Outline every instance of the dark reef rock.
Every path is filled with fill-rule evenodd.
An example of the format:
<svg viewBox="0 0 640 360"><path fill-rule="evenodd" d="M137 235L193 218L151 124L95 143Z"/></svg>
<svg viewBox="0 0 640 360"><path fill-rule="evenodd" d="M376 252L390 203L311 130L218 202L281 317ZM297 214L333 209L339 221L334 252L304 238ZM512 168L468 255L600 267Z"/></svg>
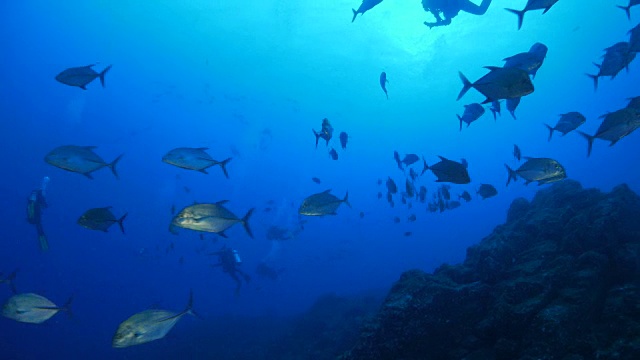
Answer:
<svg viewBox="0 0 640 360"><path fill-rule="evenodd" d="M462 265L442 265L432 275L416 270L405 272L393 287L374 320L365 326L356 347L342 356L343 360L368 359L509 359L640 359L640 198L625 185L618 186L609 193L583 188L575 181L565 180L539 192L530 203L524 199L516 199L509 210L506 224L497 227L492 234L468 249L466 259Z"/></svg>

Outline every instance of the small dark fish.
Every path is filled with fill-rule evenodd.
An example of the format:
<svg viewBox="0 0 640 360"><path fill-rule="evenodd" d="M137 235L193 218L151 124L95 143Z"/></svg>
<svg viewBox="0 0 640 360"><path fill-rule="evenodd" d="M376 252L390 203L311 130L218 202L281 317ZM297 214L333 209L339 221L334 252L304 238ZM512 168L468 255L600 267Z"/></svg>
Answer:
<svg viewBox="0 0 640 360"><path fill-rule="evenodd" d="M518 169L514 170L505 164L508 174L507 187L511 180L516 181L518 176L522 177L526 181L525 184L536 181L541 185L561 180L566 178L566 172L563 166L556 160L548 158L525 158L526 160Z"/></svg>
<svg viewBox="0 0 640 360"><path fill-rule="evenodd" d="M394 160L396 161L397 165L400 170L404 170L403 168L402 161L400 159L399 155L397 151L394 151Z"/></svg>
<svg viewBox="0 0 640 360"><path fill-rule="evenodd" d="M367 11L372 9L374 7L382 2L382 0L363 0L361 5L359 6L358 10L352 9L353 13L352 23L353 22L354 22L356 18L357 14L363 14Z"/></svg>
<svg viewBox="0 0 640 360"><path fill-rule="evenodd" d="M451 196L449 190L449 186L443 186L439 189L441 193L444 200L450 200Z"/></svg>
<svg viewBox="0 0 640 360"><path fill-rule="evenodd" d="M418 192L418 197L421 203L423 203L426 201L427 189L426 187L422 186L420 186L419 193Z"/></svg>
<svg viewBox="0 0 640 360"><path fill-rule="evenodd" d="M620 140L634 131L640 126L640 110L628 107L602 116L600 117L605 119L603 121L594 135L589 135L580 131L577 132L587 139L588 143L588 156L590 156L594 139L598 138L609 141L611 146L615 145Z"/></svg>
<svg viewBox="0 0 640 360"><path fill-rule="evenodd" d="M405 184L405 190L407 194L408 197L413 198L415 194L415 189L413 183L408 179L406 179Z"/></svg>
<svg viewBox="0 0 640 360"><path fill-rule="evenodd" d="M481 196L483 200L494 196L497 195L497 190L493 185L487 184L481 184L479 188L476 193Z"/></svg>
<svg viewBox="0 0 640 360"><path fill-rule="evenodd" d="M408 218L408 221L411 222L415 222L417 218L415 214L411 214Z"/></svg>
<svg viewBox="0 0 640 360"><path fill-rule="evenodd" d="M412 232L410 231L408 231L403 234L405 235L403 236L408 237L412 235Z"/></svg>
<svg viewBox="0 0 640 360"><path fill-rule="evenodd" d="M410 168L409 175L412 181L415 181L419 175L417 173L413 168Z"/></svg>
<svg viewBox="0 0 640 360"><path fill-rule="evenodd" d="M17 291L14 283L16 275L18 270L14 270L14 271L5 277L3 279L2 275L4 274L0 273L0 284L5 283L7 283L13 294L17 294Z"/></svg>
<svg viewBox="0 0 640 360"><path fill-rule="evenodd" d="M364 218L365 215L364 212L360 212L359 214L360 218Z"/></svg>
<svg viewBox="0 0 640 360"><path fill-rule="evenodd" d="M493 101L491 106L490 109L493 114L494 120L494 122L497 118L496 114L497 115L501 115L501 108L500 101L496 100L494 101Z"/></svg>
<svg viewBox="0 0 640 360"><path fill-rule="evenodd" d="M415 154L406 154L402 161L406 166L409 166L417 162L420 158Z"/></svg>
<svg viewBox="0 0 640 360"><path fill-rule="evenodd" d="M515 14L518 16L518 30L521 28L523 21L524 14L528 11L535 10L544 9L543 14L544 14L559 0L528 0L523 10L506 9L506 10Z"/></svg>
<svg viewBox="0 0 640 360"><path fill-rule="evenodd" d="M313 177L312 180L314 183L319 184L321 183L321 180L319 178L315 177Z"/></svg>
<svg viewBox="0 0 640 360"><path fill-rule="evenodd" d="M78 224L88 229L95 230L107 231L109 227L116 223L118 224L123 234L125 233L123 222L129 213L125 213L120 219L116 218L110 210L111 206L106 207L89 209L77 220Z"/></svg>
<svg viewBox="0 0 640 360"><path fill-rule="evenodd" d="M71 86L75 86L85 90L87 85L97 78L99 78L103 88L105 85L105 74L111 69L112 65L107 66L103 71L99 73L92 69L95 64L81 67L75 67L67 69L58 74L55 78L58 82Z"/></svg>
<svg viewBox="0 0 640 360"><path fill-rule="evenodd" d="M377 198L380 199L382 198L382 193L380 192L377 193Z"/></svg>
<svg viewBox="0 0 640 360"><path fill-rule="evenodd" d="M466 201L466 202L470 202L471 200L471 196L469 192L468 191L464 191L461 195L458 196L458 199L462 199Z"/></svg>
<svg viewBox="0 0 640 360"><path fill-rule="evenodd" d="M436 182L449 182L457 184L466 184L471 181L468 173L467 168L464 164L453 161L445 158L439 155L441 161L435 164L430 167L425 163L425 169L431 170L437 178Z"/></svg>
<svg viewBox="0 0 640 360"><path fill-rule="evenodd" d="M483 106L477 103L472 103L464 106L465 110L462 116L456 115L459 120L459 130L461 131L463 122L467 124L467 127L473 122L479 119L485 112L485 110Z"/></svg>
<svg viewBox="0 0 640 360"><path fill-rule="evenodd" d="M339 136L340 143L343 150L346 150L347 144L349 137L347 133L345 132L341 132Z"/></svg>
<svg viewBox="0 0 640 360"><path fill-rule="evenodd" d="M586 122L586 117L578 112L571 112L564 114L560 114L561 118L558 120L557 124L553 127L547 124L543 124L549 129L549 134L548 141L550 141L552 137L554 131L558 131L562 133L562 137L563 136L579 127Z"/></svg>
<svg viewBox="0 0 640 360"><path fill-rule="evenodd" d="M514 157L519 161L521 160L521 151L518 145L514 144L513 153Z"/></svg>
<svg viewBox="0 0 640 360"><path fill-rule="evenodd" d="M377 185L381 185L382 183L382 179L378 179L377 181Z"/></svg>
<svg viewBox="0 0 640 360"><path fill-rule="evenodd" d="M438 204L436 203L429 203L428 206L428 211L433 213L438 211Z"/></svg>
<svg viewBox="0 0 640 360"><path fill-rule="evenodd" d="M386 196L387 200L389 203L393 203L393 200L392 195L389 191Z"/></svg>
<svg viewBox="0 0 640 360"><path fill-rule="evenodd" d="M386 84L389 82L387 78L386 72L382 72L379 79L381 87L385 94L387 99L388 99L388 93L386 88Z"/></svg>
<svg viewBox="0 0 640 360"><path fill-rule="evenodd" d="M333 148L329 151L329 154L333 161L334 160L338 160L338 155L337 151Z"/></svg>
<svg viewBox="0 0 640 360"><path fill-rule="evenodd" d="M396 217L393 218L394 223L400 223L401 221L401 219L400 218L396 216Z"/></svg>
<svg viewBox="0 0 640 360"><path fill-rule="evenodd" d="M482 77L473 84L459 71L459 76L463 83L463 87L458 96L457 100L463 97L469 89L474 88L485 96L486 98L483 104L502 99L507 99L521 97L530 94L534 91L534 87L527 72L517 68L504 68L490 66L486 67L490 72Z"/></svg>
<svg viewBox="0 0 640 360"><path fill-rule="evenodd" d="M510 114L512 115L513 119L517 119L515 113L515 111L519 104L521 100L521 96L517 98L511 98L506 100L506 107Z"/></svg>
<svg viewBox="0 0 640 360"><path fill-rule="evenodd" d="M397 186L393 179L389 177L388 178L386 182L386 186L389 194L393 194L397 193Z"/></svg>
<svg viewBox="0 0 640 360"><path fill-rule="evenodd" d="M640 0L629 0L629 2L628 6L623 6L617 5L617 7L624 10L627 15L628 19L630 20L630 8L636 5L640 5Z"/></svg>
<svg viewBox="0 0 640 360"><path fill-rule="evenodd" d="M405 197L403 195L401 199L402 204L407 204L407 201Z"/></svg>

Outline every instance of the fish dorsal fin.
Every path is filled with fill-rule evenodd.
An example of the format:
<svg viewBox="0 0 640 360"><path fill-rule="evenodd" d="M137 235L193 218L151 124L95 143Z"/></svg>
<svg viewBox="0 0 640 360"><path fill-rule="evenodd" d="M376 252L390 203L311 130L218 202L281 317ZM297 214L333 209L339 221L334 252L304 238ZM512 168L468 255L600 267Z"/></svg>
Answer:
<svg viewBox="0 0 640 360"><path fill-rule="evenodd" d="M484 66L484 68L489 69L487 70L494 71L502 68L499 67L493 66L492 66Z"/></svg>
<svg viewBox="0 0 640 360"><path fill-rule="evenodd" d="M222 205L230 201L228 200L221 200L215 203L217 205Z"/></svg>
<svg viewBox="0 0 640 360"><path fill-rule="evenodd" d="M91 68L97 64L94 64L96 63L85 66L85 68Z"/></svg>
<svg viewBox="0 0 640 360"><path fill-rule="evenodd" d="M535 158L532 157L526 156L523 156L523 159L527 160L531 160Z"/></svg>
<svg viewBox="0 0 640 360"><path fill-rule="evenodd" d="M88 150L92 150L98 147L96 146L81 146L81 148Z"/></svg>
<svg viewBox="0 0 640 360"><path fill-rule="evenodd" d="M442 156L438 155L438 156L441 160L442 161L450 161L448 159Z"/></svg>
<svg viewBox="0 0 640 360"><path fill-rule="evenodd" d="M323 191L322 194L327 194L331 192L331 189L330 189Z"/></svg>
<svg viewBox="0 0 640 360"><path fill-rule="evenodd" d="M194 149L198 150L205 151L209 149L208 147L201 147L197 148Z"/></svg>
<svg viewBox="0 0 640 360"><path fill-rule="evenodd" d="M112 206L108 206L100 208L101 209L107 210L112 208Z"/></svg>

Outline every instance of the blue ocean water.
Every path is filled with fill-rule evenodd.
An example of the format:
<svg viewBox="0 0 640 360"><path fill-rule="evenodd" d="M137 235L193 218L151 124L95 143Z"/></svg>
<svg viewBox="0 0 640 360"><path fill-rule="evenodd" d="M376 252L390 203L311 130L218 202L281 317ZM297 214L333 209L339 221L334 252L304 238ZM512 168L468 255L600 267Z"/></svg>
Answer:
<svg viewBox="0 0 640 360"><path fill-rule="evenodd" d="M601 78L597 92L585 73L594 73L605 48L628 39L627 32L639 22L640 8L628 20L616 1L561 0L544 15L539 10L526 13L522 29L518 31L516 17L502 8L524 8L526 1L494 1L484 16L460 13L449 26L429 29L421 23L432 20L418 1L384 1L351 23L352 11L360 1L305 2L265 0L227 1L42 1L2 2L0 107L3 160L1 203L0 271L6 274L17 268L17 291L38 293L61 305L73 293L73 318L59 314L39 326L0 318L0 359L76 358L111 359L163 358L211 358L222 340L212 328L233 328L233 318L287 317L305 311L322 294L354 295L371 290L385 292L403 271L415 268L430 271L442 263L463 261L466 249L504 221L509 204L517 197L531 198L539 187L519 181L506 187L505 163L516 167L512 146L517 143L525 156L555 158L566 167L568 177L605 191L622 182L639 191L640 174L636 166L640 145L635 132L612 147L597 139L588 159L586 141L574 132L547 142L548 131L542 123L554 124L562 113L579 110L588 119L580 129L595 134L601 115L626 107L628 97L638 96L638 60L612 80ZM466 189L473 194L481 182L495 185L499 195L483 201L477 198L455 210L431 214L415 199L410 210L397 199L393 208L377 196L389 175L403 189L406 176L394 163L393 152L419 154L431 165L441 156L469 161L470 185L451 185L454 196ZM505 109L495 122L489 112L461 132L456 114L462 114L463 105L485 99L473 89L458 102L459 70L473 81L487 73L483 66L502 66L504 58L527 50L537 41L550 48L544 63L534 80L535 92L523 98L514 121ZM165 339L131 348L113 349L110 342L118 324L133 314L154 306L175 311L183 310L192 289L195 309L202 318L184 317ZM168 232L172 207L223 200L238 217L255 207L250 223L256 238L250 239L239 224L227 230L228 240L183 229L177 236ZM65 144L90 145L108 162L123 154L117 181L107 168L94 173L94 180L50 166L42 160L51 149ZM304 230L288 241L270 241L265 237L270 226L295 227L299 222L297 211L304 197L328 189L341 199L348 191L352 209L342 205L335 216L305 218ZM231 158L228 180L216 166L207 175L163 164L162 156L175 147L206 147L215 159ZM50 251L40 252L34 227L25 220L27 198L46 176L50 177L42 223L50 242ZM237 249L252 280L236 296L234 281L213 265L215 258L207 255L225 245ZM111 205L117 217L128 211L125 236L114 226L106 233L84 229L75 223L86 209ZM112 64L103 89L96 79L85 91L53 80L63 69L95 63L98 71ZM312 129L319 130L323 118L329 118L336 132L328 147L321 141L316 150ZM255 274L256 265L265 262L283 271L276 281ZM439 185L428 171L415 182L435 192ZM341 149L336 135L343 130L351 136L346 150ZM389 100L379 87L380 72L387 72ZM12 296L8 288L0 287L1 302ZM327 153L332 147L340 154L336 162ZM227 318L230 324L207 323ZM418 221L405 220L414 213Z"/></svg>

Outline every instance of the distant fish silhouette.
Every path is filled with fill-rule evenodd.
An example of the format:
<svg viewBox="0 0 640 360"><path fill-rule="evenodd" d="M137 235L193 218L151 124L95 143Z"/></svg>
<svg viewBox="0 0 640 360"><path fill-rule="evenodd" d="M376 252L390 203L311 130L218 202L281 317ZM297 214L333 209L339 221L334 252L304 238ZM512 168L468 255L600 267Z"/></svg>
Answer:
<svg viewBox="0 0 640 360"><path fill-rule="evenodd" d="M386 84L389 82L387 78L386 72L382 72L380 76L380 85L385 94L388 100L388 93L386 88Z"/></svg>
<svg viewBox="0 0 640 360"><path fill-rule="evenodd" d="M506 10L515 14L518 16L518 30L520 30L522 26L524 14L528 11L533 10L537 10L544 9L543 14L544 14L559 0L528 0L526 5L523 10L506 9Z"/></svg>
<svg viewBox="0 0 640 360"><path fill-rule="evenodd" d="M363 14L367 11L372 9L374 7L382 2L382 0L363 0L362 3L358 9L359 10L352 9L353 13L352 23L353 22L354 22L356 18L357 14Z"/></svg>

